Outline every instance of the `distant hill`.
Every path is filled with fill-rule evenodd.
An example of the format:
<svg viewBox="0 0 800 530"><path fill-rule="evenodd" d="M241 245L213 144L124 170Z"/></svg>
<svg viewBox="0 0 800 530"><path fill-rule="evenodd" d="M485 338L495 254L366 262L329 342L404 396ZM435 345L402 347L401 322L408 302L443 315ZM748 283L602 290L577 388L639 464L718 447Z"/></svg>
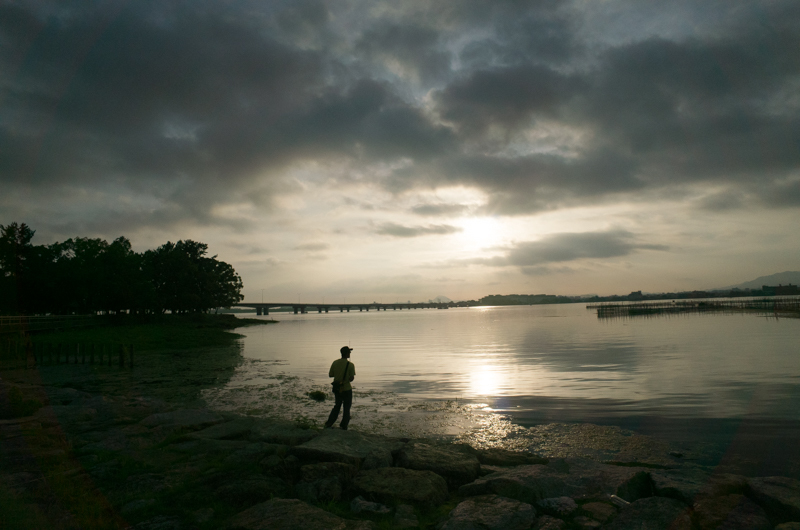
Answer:
<svg viewBox="0 0 800 530"><path fill-rule="evenodd" d="M800 271L786 271L780 273L759 277L753 280L736 285L734 285L720 288L716 290L729 290L734 288L743 289L760 289L763 285L776 286L780 284L785 285L789 284L800 285Z"/></svg>
<svg viewBox="0 0 800 530"><path fill-rule="evenodd" d="M448 303L452 302L452 300L446 296L440 295L435 298L429 301L432 303Z"/></svg>

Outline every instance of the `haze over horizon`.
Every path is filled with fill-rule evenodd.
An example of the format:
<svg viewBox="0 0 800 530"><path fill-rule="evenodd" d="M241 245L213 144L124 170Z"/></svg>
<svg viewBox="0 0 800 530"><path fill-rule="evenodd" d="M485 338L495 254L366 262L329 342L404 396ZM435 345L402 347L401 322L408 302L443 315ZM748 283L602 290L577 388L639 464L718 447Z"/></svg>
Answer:
<svg viewBox="0 0 800 530"><path fill-rule="evenodd" d="M4 3L0 14L0 224L23 221L36 231L34 245L75 237L129 238L137 252L179 239L199 240L243 277L245 300L276 299L292 301L425 300L444 294L455 301L508 293L617 294L709 289L800 268L800 3L790 1L682 0L665 4L628 0L426 1L301 0L297 1L91 2L29 0Z"/></svg>

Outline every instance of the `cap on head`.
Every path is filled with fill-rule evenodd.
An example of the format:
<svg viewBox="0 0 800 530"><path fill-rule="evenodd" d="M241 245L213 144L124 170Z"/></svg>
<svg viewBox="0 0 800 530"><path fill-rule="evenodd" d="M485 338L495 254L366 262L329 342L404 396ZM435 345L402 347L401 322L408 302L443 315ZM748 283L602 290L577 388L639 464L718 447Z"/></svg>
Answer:
<svg viewBox="0 0 800 530"><path fill-rule="evenodd" d="M341 355L349 355L349 353L354 349L347 346L343 346L340 350Z"/></svg>

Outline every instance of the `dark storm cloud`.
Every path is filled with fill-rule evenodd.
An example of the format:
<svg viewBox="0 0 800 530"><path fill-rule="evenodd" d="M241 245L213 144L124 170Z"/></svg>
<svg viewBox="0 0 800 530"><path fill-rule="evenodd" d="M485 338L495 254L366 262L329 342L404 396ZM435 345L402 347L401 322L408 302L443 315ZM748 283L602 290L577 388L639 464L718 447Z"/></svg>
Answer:
<svg viewBox="0 0 800 530"><path fill-rule="evenodd" d="M309 28L324 26L328 17L321 3L308 2L277 13L261 12L258 18L250 13L262 5L245 2L218 3L138 2L116 10L73 4L3 7L0 61L7 75L0 86L3 116L0 120L0 180L34 187L116 185L122 193L146 193L177 206L178 215L204 221L213 205L243 194L268 205L273 194L289 189L273 174L297 160L351 157L367 161L406 157L423 160L454 143L448 128L431 124L421 110L402 101L388 84L342 76L332 85L329 69L336 61L322 51L307 50L287 42L287 35L309 33ZM279 25L275 38L266 30ZM142 216L143 224L155 217Z"/></svg>
<svg viewBox="0 0 800 530"><path fill-rule="evenodd" d="M796 97L797 76L800 71L800 4L776 1L759 20L742 16L709 34L672 40L655 36L610 47L590 57L582 46L570 46L560 64L541 54L519 54L517 63L493 64L466 72L433 96L442 118L455 125L466 145L478 145L483 153L452 157L426 173L424 182L468 183L487 191L491 213L519 214L601 199L611 194L672 187L694 183L725 183L738 188L734 195L759 182L762 186L780 188L782 181L800 169L800 103ZM509 146L525 141L518 135L545 120L582 132L582 138L545 154L509 154L496 133L503 130ZM788 206L796 203L779 195L761 192L758 196L769 204ZM555 25L553 31L571 32L569 25ZM519 48L527 49L522 39Z"/></svg>
<svg viewBox="0 0 800 530"><path fill-rule="evenodd" d="M550 265L556 263L566 263L589 259L598 260L628 256L640 250L666 251L668 246L644 243L633 233L623 230L608 230L606 231L579 233L559 233L548 236L536 241L518 243L504 250L504 254L500 256L458 261L462 263L500 267L512 266L519 267L524 273L533 275L554 272ZM567 269L560 269L561 273Z"/></svg>
<svg viewBox="0 0 800 530"><path fill-rule="evenodd" d="M800 4L793 1L715 3L713 10L685 0L670 6L669 19L660 19L659 11L622 0L595 4L586 16L583 4L549 0L405 2L383 6L374 2L212 2L201 0L123 3L27 2L0 5L0 179L6 187L48 190L59 188L116 190L121 199L137 198L127 217L131 225L180 221L219 222L211 210L224 202L247 201L268 209L274 196L302 189L282 172L297 162L345 162L391 192L459 185L484 191L486 214L517 215L684 187L709 185L725 193L693 202L700 207L722 210L759 204L784 207L799 206L796 176L800 170L800 101L796 95L800 70ZM605 30L625 13L650 25ZM458 214L441 205L419 206L419 215ZM394 171L369 171L375 167L401 167Z"/></svg>
<svg viewBox="0 0 800 530"><path fill-rule="evenodd" d="M466 78L453 83L437 95L437 103L443 118L468 129L471 133L484 131L489 125L499 125L512 130L525 123L532 115L551 116L569 99L576 89L575 82L547 67L536 65L523 65L513 67L476 71Z"/></svg>
<svg viewBox="0 0 800 530"><path fill-rule="evenodd" d="M440 47L439 34L435 29L411 25L402 25L385 23L369 29L362 34L355 46L356 52L372 61L384 63L394 61L423 81L432 81L447 74L451 60L450 53Z"/></svg>
<svg viewBox="0 0 800 530"><path fill-rule="evenodd" d="M393 223L383 223L376 228L375 233L382 235L387 235L395 237L410 238L428 235L446 235L462 231L461 228L449 225L406 226Z"/></svg>

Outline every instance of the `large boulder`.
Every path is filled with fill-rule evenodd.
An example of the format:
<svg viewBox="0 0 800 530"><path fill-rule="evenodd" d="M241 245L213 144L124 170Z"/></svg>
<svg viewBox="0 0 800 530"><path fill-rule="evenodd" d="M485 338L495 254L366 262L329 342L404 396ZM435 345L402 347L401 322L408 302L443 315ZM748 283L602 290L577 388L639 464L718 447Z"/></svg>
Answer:
<svg viewBox="0 0 800 530"><path fill-rule="evenodd" d="M417 470L430 470L445 478L450 486L456 487L472 481L478 477L480 470L480 464L474 450L468 446L455 445L439 446L416 442L412 442L405 445L400 451L397 458L397 466Z"/></svg>
<svg viewBox="0 0 800 530"><path fill-rule="evenodd" d="M753 478L748 480L748 495L756 501L766 512L773 524L796 521L800 521L800 481L784 477L763 477L761 478Z"/></svg>
<svg viewBox="0 0 800 530"><path fill-rule="evenodd" d="M363 469L371 469L391 466L393 462L393 454L399 451L403 446L403 442L389 438L367 435L352 431L337 429L326 429L320 435L293 448L292 452L301 459L347 463Z"/></svg>
<svg viewBox="0 0 800 530"><path fill-rule="evenodd" d="M258 530L371 530L375 526L369 521L357 521L347 520L299 500L293 499L274 499L254 506L236 515L229 520L227 527L233 529Z"/></svg>
<svg viewBox="0 0 800 530"><path fill-rule="evenodd" d="M579 458L562 461L552 461L547 465L520 466L501 470L476 480L459 488L459 494L463 496L471 496L487 494L495 494L534 504L543 499L554 497L600 497L610 494L616 494L621 488L627 491L641 491L631 487L638 482L646 484L646 480L636 480L637 473L642 473L642 468L627 467L603 464L591 460Z"/></svg>
<svg viewBox="0 0 800 530"><path fill-rule="evenodd" d="M339 462L322 462L318 463L302 465L301 470L302 480L311 482L332 477L336 477L344 484L350 483L357 473L356 467L350 464Z"/></svg>
<svg viewBox="0 0 800 530"><path fill-rule="evenodd" d="M681 468L665 470L650 469L650 473L653 484L655 495L677 499L690 506L699 498L735 494L744 494L747 487L747 479L741 475L723 474L711 474L706 470L693 466L685 466Z"/></svg>
<svg viewBox="0 0 800 530"><path fill-rule="evenodd" d="M476 455L481 465L496 466L505 466L536 465L534 464L544 465L548 463L547 459L525 452L510 451L502 448L489 448L487 449L480 449L476 451Z"/></svg>
<svg viewBox="0 0 800 530"><path fill-rule="evenodd" d="M271 419L269 420L258 420L252 427L248 438L252 441L256 441L293 446L305 443L319 435L319 431L311 429L304 428L292 422L283 420Z"/></svg>
<svg viewBox="0 0 800 530"><path fill-rule="evenodd" d="M450 513L450 517L441 530L526 530L530 528L536 517L535 509L529 504L495 495L487 495L470 498L460 503Z"/></svg>
<svg viewBox="0 0 800 530"><path fill-rule="evenodd" d="M721 528L727 530L770 530L772 527L763 509L743 495L732 494L718 497L707 497L695 503L692 518L698 530L715 530Z"/></svg>
<svg viewBox="0 0 800 530"><path fill-rule="evenodd" d="M196 432L189 435L190 438L202 438L223 440L244 439L250 434L255 424L255 419L246 417L236 419L222 423L217 424Z"/></svg>
<svg viewBox="0 0 800 530"><path fill-rule="evenodd" d="M279 478L270 476L256 475L239 478L226 483L217 488L214 493L215 497L224 500L234 506L245 507L264 501L276 496L282 496L285 492L285 483Z"/></svg>
<svg viewBox="0 0 800 530"><path fill-rule="evenodd" d="M199 430L223 422L224 418L221 416L203 409L185 409L168 412L153 414L144 418L140 423L141 425L152 428L153 427L164 426L179 427L188 430Z"/></svg>
<svg viewBox="0 0 800 530"><path fill-rule="evenodd" d="M567 495L569 489L566 483L566 475L547 466L538 465L522 466L490 474L473 482L460 487L459 494L463 496L478 496L490 494L494 494L532 504L539 500L546 498Z"/></svg>
<svg viewBox="0 0 800 530"><path fill-rule="evenodd" d="M638 500L625 507L611 523L603 528L610 530L691 530L692 526L687 507L682 503L674 499L659 497L650 497Z"/></svg>
<svg viewBox="0 0 800 530"><path fill-rule="evenodd" d="M396 500L429 505L439 504L445 501L448 495L447 484L442 477L430 471L399 468L380 468L360 472L354 480L354 488L367 499L385 503L391 503Z"/></svg>

